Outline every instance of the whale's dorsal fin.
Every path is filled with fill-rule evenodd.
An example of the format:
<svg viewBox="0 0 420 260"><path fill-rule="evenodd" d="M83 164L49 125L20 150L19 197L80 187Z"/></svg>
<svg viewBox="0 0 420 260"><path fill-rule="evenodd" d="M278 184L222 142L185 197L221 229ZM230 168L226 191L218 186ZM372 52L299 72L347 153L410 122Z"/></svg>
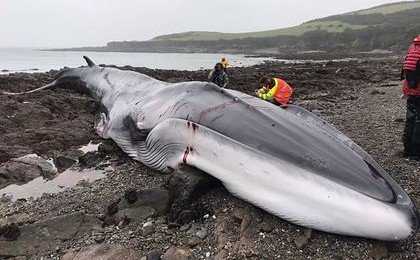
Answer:
<svg viewBox="0 0 420 260"><path fill-rule="evenodd" d="M83 57L86 61L88 66L90 67L95 66L95 65L91 59L86 56L83 56Z"/></svg>

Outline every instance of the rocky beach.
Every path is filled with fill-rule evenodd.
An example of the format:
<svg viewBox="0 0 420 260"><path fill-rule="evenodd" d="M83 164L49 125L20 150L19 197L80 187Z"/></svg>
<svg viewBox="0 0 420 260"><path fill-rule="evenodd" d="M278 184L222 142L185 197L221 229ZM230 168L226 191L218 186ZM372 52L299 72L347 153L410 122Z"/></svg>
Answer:
<svg viewBox="0 0 420 260"><path fill-rule="evenodd" d="M63 85L58 88L14 96L0 95L0 189L9 188L44 179L52 182L61 175L71 176L71 171L82 176L72 188L60 183L53 194L46 184L37 196L26 197L19 193L0 196L0 259L220 259L420 259L420 233L415 234L407 240L393 243L326 233L297 226L270 214L233 196L217 181L199 171L184 167L173 174L164 174L151 169L125 155L112 140L105 140L96 135L94 128L100 106L76 86ZM401 139L405 118L405 100L401 98L400 73L403 56L394 55L371 57L359 57L351 59L310 61L295 63L272 61L250 67L228 68L229 88L252 95L258 86L259 78L266 75L283 77L295 89L294 103L311 111L332 124L352 139L371 155L408 193L416 206L420 209L420 162L402 157ZM0 76L0 90L14 92L27 91L52 82L57 70L44 73L17 73ZM119 68L139 72L167 82L206 81L209 71L156 70L126 66ZM99 172L102 176L84 179L83 173ZM89 144L98 147L87 152L79 149Z"/></svg>

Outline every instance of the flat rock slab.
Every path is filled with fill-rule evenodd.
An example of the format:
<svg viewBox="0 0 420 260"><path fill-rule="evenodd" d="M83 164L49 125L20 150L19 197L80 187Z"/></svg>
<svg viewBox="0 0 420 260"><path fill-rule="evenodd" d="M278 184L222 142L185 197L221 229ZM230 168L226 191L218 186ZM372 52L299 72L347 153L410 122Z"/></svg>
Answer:
<svg viewBox="0 0 420 260"><path fill-rule="evenodd" d="M141 259L142 256L139 251L132 248L120 245L110 244L106 244L104 245L95 245L82 248L80 251L74 252L68 252L63 256L62 260L134 260Z"/></svg>
<svg viewBox="0 0 420 260"><path fill-rule="evenodd" d="M4 163L13 158L15 158L27 155L27 154L31 154L34 152L29 148L24 146L16 145L0 145L0 163Z"/></svg>
<svg viewBox="0 0 420 260"><path fill-rule="evenodd" d="M49 219L26 225L20 228L20 236L14 241L0 240L0 257L29 256L39 252L46 252L51 250L63 241L80 238L85 235L90 234L93 229L100 229L100 222L93 216L79 212L74 213Z"/></svg>
<svg viewBox="0 0 420 260"><path fill-rule="evenodd" d="M137 191L133 190L127 190L123 198L108 206L108 215L104 222L107 224L116 224L126 220L136 222L141 222L149 217L162 215L166 212L170 202L169 193L167 190L158 188L154 188L150 189Z"/></svg>
<svg viewBox="0 0 420 260"><path fill-rule="evenodd" d="M15 183L24 183L32 180L40 176L41 176L47 179L50 179L54 177L56 173L56 169L46 160L38 157L22 157L18 158L14 158L0 166L0 189L10 184Z"/></svg>
<svg viewBox="0 0 420 260"><path fill-rule="evenodd" d="M139 207L152 208L159 214L163 214L167 209L169 201L169 194L167 190L158 188L151 188L153 189L142 190L138 191L129 198L130 195L126 194L124 198L118 203L118 209L120 210Z"/></svg>

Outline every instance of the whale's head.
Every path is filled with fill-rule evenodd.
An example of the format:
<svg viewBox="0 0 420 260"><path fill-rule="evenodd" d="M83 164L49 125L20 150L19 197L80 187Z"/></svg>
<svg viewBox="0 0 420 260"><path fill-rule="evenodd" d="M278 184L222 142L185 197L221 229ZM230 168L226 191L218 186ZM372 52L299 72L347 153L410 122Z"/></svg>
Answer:
<svg viewBox="0 0 420 260"><path fill-rule="evenodd" d="M87 89L87 79L94 77L99 73L101 69L97 66L87 57L83 56L87 63L88 67L72 68L65 68L58 72L56 76L54 81L48 84L38 88L29 91L21 92L13 92L1 91L0 94L5 95L19 95L31 93L46 89L57 87L70 89L78 91L78 92L87 93L91 92L91 90Z"/></svg>
<svg viewBox="0 0 420 260"><path fill-rule="evenodd" d="M89 92L86 86L86 78L94 73L91 72L98 70L98 66L96 66L87 56L83 56L87 63L88 67L70 68L64 68L57 73L55 77L54 85L61 88L70 89L83 93L87 93Z"/></svg>

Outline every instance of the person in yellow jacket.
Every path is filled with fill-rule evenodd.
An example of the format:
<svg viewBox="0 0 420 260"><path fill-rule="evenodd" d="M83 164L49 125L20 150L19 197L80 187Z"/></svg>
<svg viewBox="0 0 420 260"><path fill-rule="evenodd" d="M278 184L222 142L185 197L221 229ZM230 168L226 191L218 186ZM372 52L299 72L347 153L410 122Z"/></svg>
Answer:
<svg viewBox="0 0 420 260"><path fill-rule="evenodd" d="M265 100L270 101L277 105L280 105L281 107L286 108L288 104L293 93L292 87L285 81L279 78L267 77L262 77L260 83L264 85L260 89L256 91L256 95L260 98Z"/></svg>

